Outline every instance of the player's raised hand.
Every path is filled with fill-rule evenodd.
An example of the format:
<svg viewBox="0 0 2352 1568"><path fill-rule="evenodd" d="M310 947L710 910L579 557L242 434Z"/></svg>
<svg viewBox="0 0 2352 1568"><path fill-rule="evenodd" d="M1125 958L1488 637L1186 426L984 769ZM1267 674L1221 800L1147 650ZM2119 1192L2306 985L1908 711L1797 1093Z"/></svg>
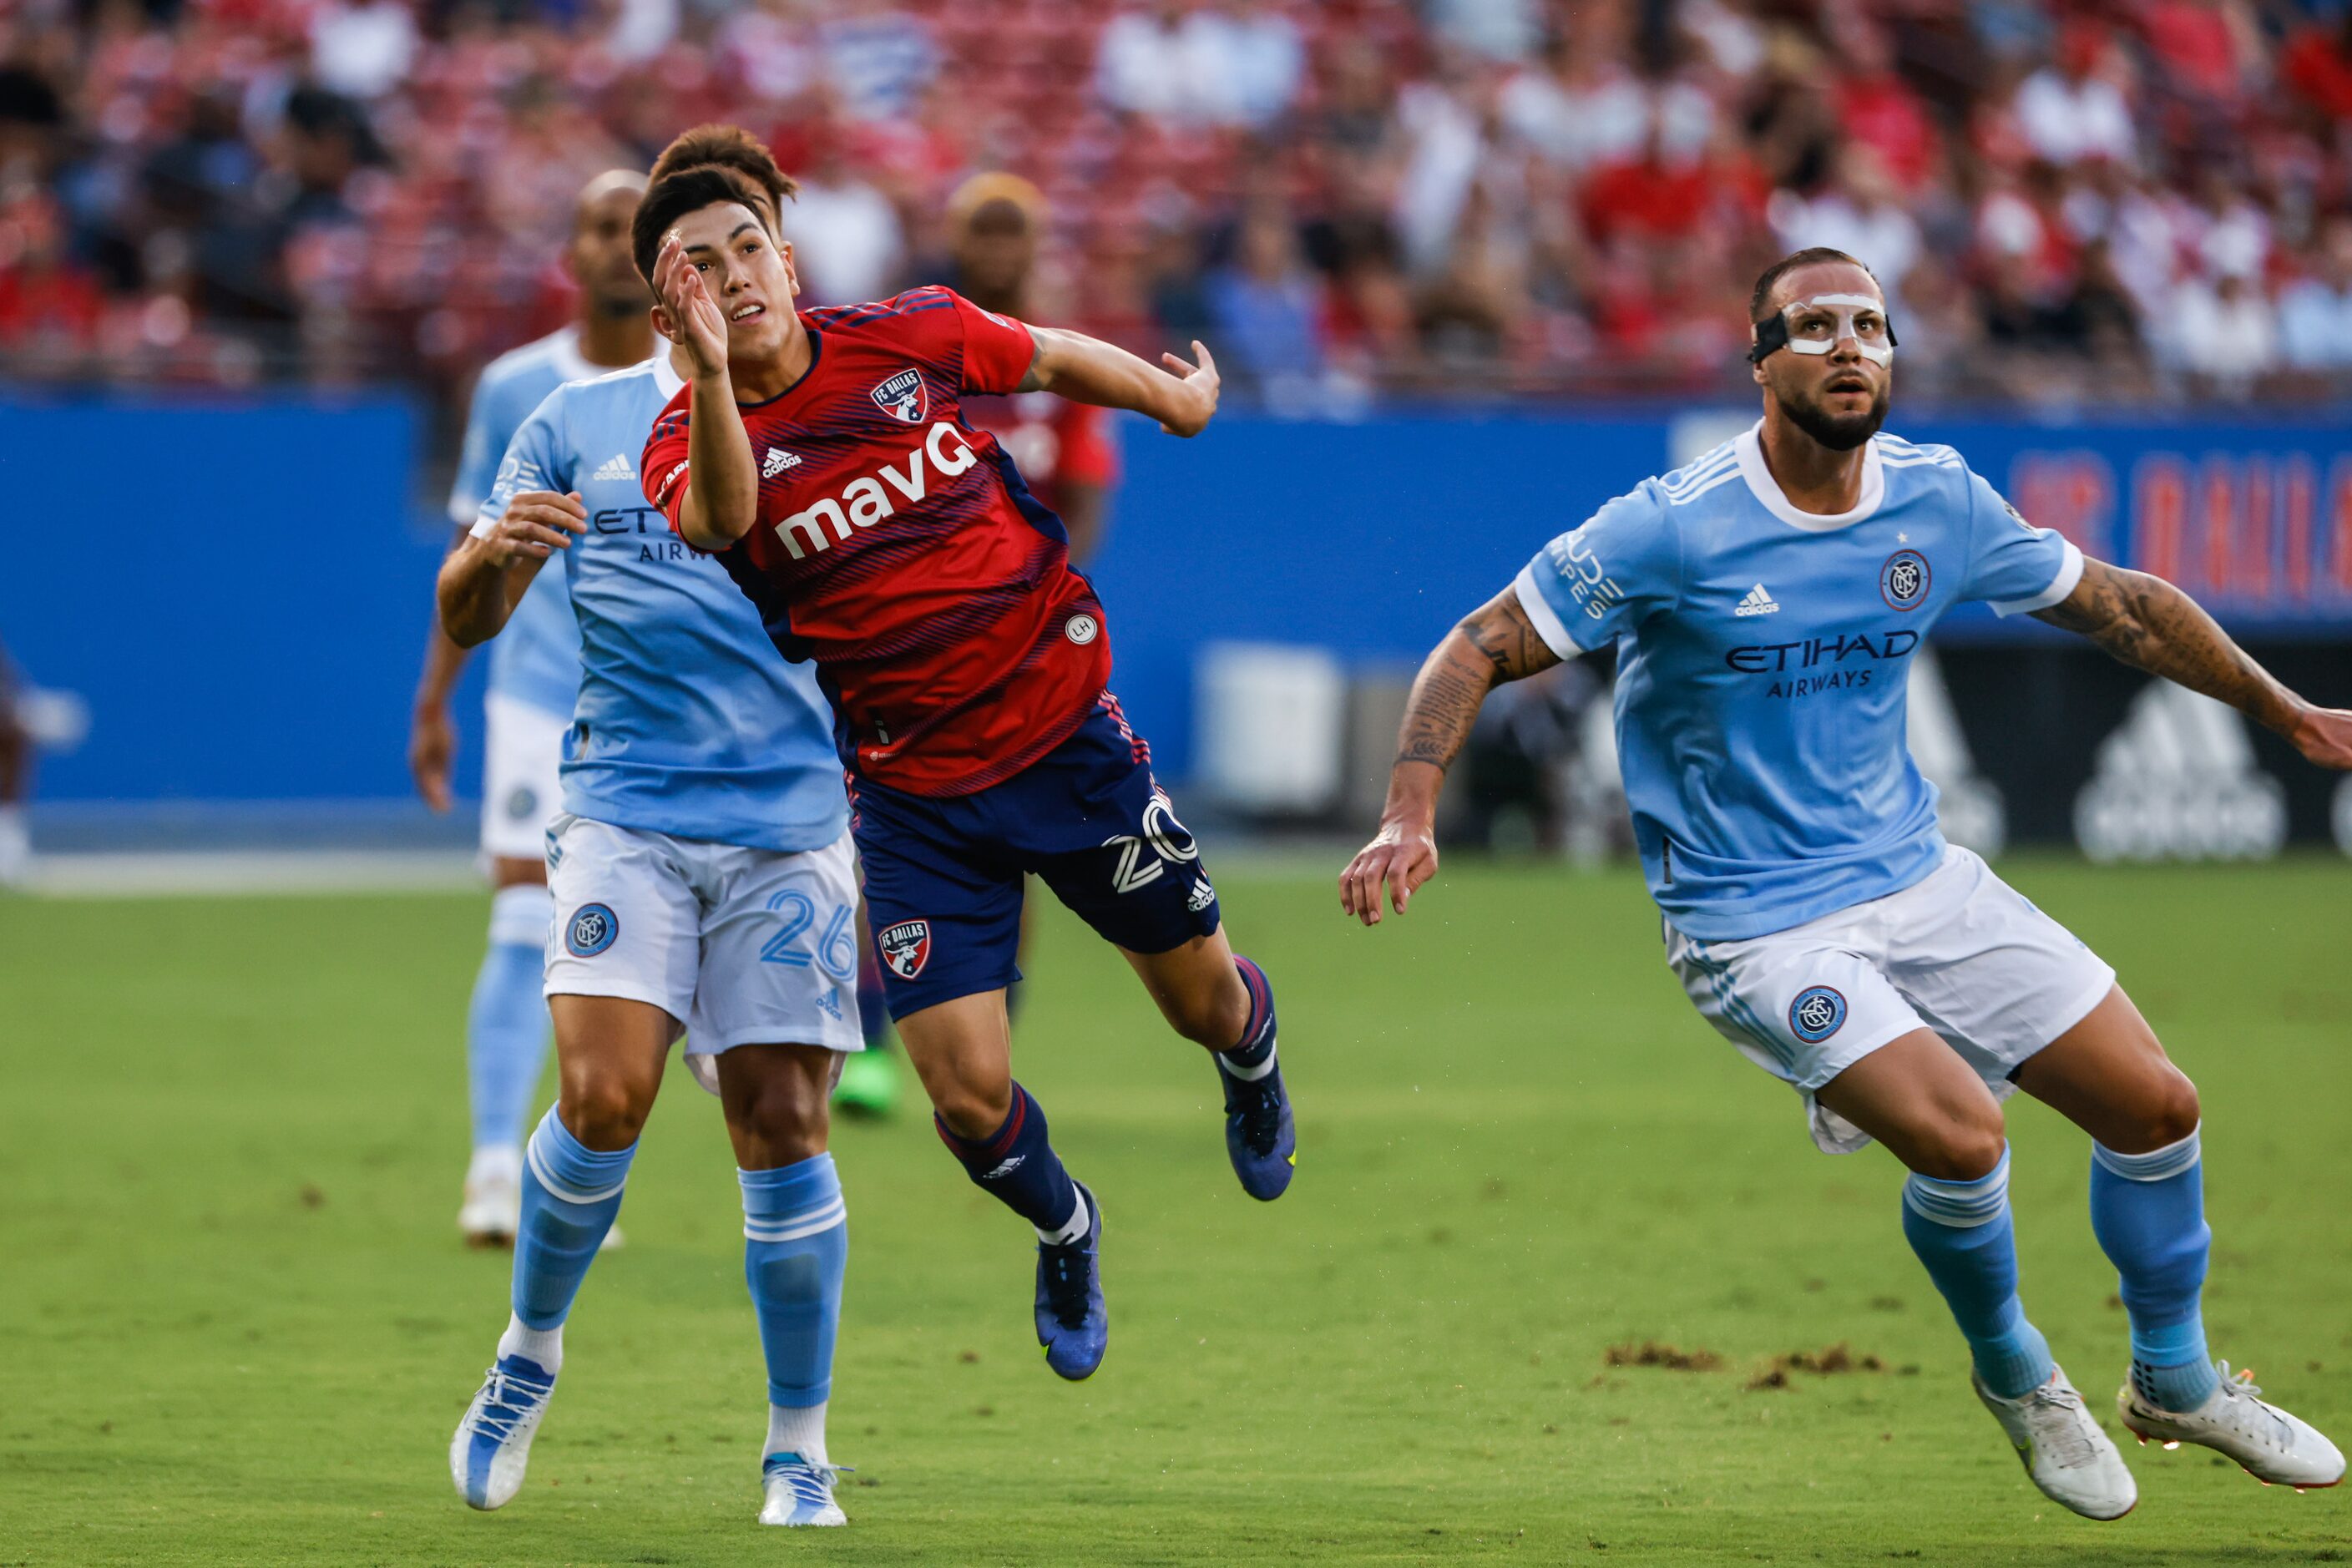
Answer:
<svg viewBox="0 0 2352 1568"><path fill-rule="evenodd" d="M1356 855L1339 879L1343 912L1358 917L1366 927L1378 924L1383 917L1381 898L1386 890L1396 914L1404 915L1412 894L1435 876L1440 859L1432 832L1425 828L1409 828L1399 823L1384 821L1376 837Z"/></svg>
<svg viewBox="0 0 2352 1568"><path fill-rule="evenodd" d="M488 534L480 541L485 551L499 568L547 560L556 549L569 549L572 536L586 532L586 512L579 494L530 491L516 494Z"/></svg>
<svg viewBox="0 0 2352 1568"><path fill-rule="evenodd" d="M2288 737L2306 759L2319 766L2342 771L2352 771L2352 711L2315 707L2306 711Z"/></svg>
<svg viewBox="0 0 2352 1568"><path fill-rule="evenodd" d="M728 367L728 339L725 314L707 289L702 275L686 257L681 237L674 230L664 237L652 279L656 300L655 319L656 328L667 340L686 349L697 377L722 374Z"/></svg>
<svg viewBox="0 0 2352 1568"><path fill-rule="evenodd" d="M1222 382L1213 357L1205 344L1196 340L1191 344L1198 362L1197 365L1171 353L1162 354L1162 364L1180 382L1168 414L1160 426L1167 433L1189 438L1206 427L1216 410Z"/></svg>

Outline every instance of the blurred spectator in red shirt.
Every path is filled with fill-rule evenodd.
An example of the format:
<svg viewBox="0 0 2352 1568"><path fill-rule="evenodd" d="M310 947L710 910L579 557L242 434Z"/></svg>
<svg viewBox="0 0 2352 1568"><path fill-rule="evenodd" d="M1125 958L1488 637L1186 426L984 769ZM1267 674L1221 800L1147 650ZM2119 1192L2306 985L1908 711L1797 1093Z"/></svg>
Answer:
<svg viewBox="0 0 2352 1568"><path fill-rule="evenodd" d="M2333 26L2315 22L2299 30L2289 43L2282 63L2282 75L2306 101L2338 122L2352 121L2352 5L2341 7Z"/></svg>
<svg viewBox="0 0 2352 1568"><path fill-rule="evenodd" d="M51 370L70 370L92 346L104 309L104 298L95 280L65 255L62 224L53 200L37 193L18 197L0 210L0 345Z"/></svg>

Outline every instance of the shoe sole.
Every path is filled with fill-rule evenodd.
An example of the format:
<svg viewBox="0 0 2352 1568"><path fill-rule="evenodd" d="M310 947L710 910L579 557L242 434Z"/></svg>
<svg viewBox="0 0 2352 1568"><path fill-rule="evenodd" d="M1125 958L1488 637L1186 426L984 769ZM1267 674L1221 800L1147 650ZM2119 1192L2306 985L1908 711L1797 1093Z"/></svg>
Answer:
<svg viewBox="0 0 2352 1568"><path fill-rule="evenodd" d="M2144 1431L2125 1416L2122 1423L2143 1447L2154 1441L2166 1451L2172 1451L2186 1444L2205 1448L2238 1465L2242 1471L2264 1487L2287 1486L2298 1494L2308 1491L2330 1489L2342 1484L2345 1478L2340 1476L2333 1480L2299 1482L2269 1480L2240 1458L2215 1446L2180 1437L2168 1437L2161 1434Z"/></svg>

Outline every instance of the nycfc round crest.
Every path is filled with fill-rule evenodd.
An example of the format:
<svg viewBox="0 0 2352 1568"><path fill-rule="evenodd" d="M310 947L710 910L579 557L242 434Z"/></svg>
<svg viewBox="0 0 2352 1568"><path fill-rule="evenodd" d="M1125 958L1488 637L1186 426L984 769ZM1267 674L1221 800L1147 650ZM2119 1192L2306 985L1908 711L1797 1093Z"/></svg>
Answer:
<svg viewBox="0 0 2352 1568"><path fill-rule="evenodd" d="M1846 1018L1847 1005L1841 993L1827 985L1817 985L1801 992L1792 1002L1789 1016L1790 1028L1799 1038L1810 1044L1821 1042L1835 1033Z"/></svg>
<svg viewBox="0 0 2352 1568"><path fill-rule="evenodd" d="M1890 556L1883 565L1880 584L1883 597L1891 607L1905 611L1914 609L1927 598L1931 580L1930 569L1925 557L1916 550L1901 550Z"/></svg>
<svg viewBox="0 0 2352 1568"><path fill-rule="evenodd" d="M567 950L576 956L584 958L596 956L610 947L617 936L618 921L609 907L599 902L581 906L566 926L565 940Z"/></svg>

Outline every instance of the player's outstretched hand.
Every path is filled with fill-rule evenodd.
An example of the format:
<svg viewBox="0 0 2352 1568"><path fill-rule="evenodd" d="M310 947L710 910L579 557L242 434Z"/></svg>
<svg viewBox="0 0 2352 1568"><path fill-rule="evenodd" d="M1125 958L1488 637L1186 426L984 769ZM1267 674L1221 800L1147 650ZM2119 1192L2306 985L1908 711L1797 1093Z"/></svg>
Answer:
<svg viewBox="0 0 2352 1568"><path fill-rule="evenodd" d="M2315 708L2307 710L2289 737L2306 759L2320 766L2341 771L2352 771L2352 710Z"/></svg>
<svg viewBox="0 0 2352 1568"><path fill-rule="evenodd" d="M517 493L482 543L494 563L501 569L523 563L546 561L556 549L569 549L572 535L586 532L586 514L581 495L535 491Z"/></svg>
<svg viewBox="0 0 2352 1568"><path fill-rule="evenodd" d="M1408 830L1400 825L1384 822L1377 837L1356 855L1339 879L1343 912L1355 916L1366 926L1377 925L1384 916L1381 909L1384 886L1396 914L1404 915L1412 894L1434 877L1440 861L1433 835L1427 830Z"/></svg>
<svg viewBox="0 0 2352 1568"><path fill-rule="evenodd" d="M1171 353L1162 354L1162 364L1179 382L1168 416L1160 426L1167 433L1184 437L1193 437L1204 429L1216 411L1222 380L1206 344L1196 340L1191 344L1198 362L1197 365Z"/></svg>
<svg viewBox="0 0 2352 1568"><path fill-rule="evenodd" d="M698 270L686 258L681 237L674 230L663 237L652 280L656 300L656 327L667 340L686 349L697 377L722 374L728 367L728 339L725 314L709 293Z"/></svg>
<svg viewBox="0 0 2352 1568"><path fill-rule="evenodd" d="M447 813L452 805L451 777L456 743L455 731L446 703L421 701L413 713L407 759L416 788L428 808L436 814Z"/></svg>

